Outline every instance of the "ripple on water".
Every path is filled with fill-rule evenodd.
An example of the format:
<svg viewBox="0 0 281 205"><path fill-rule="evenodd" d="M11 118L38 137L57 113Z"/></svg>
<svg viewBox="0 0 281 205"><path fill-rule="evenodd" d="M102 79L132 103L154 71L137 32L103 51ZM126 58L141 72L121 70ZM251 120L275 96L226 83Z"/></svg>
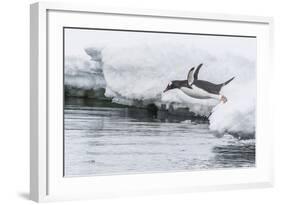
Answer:
<svg viewBox="0 0 281 205"><path fill-rule="evenodd" d="M72 176L103 175L148 172L162 172L224 168L251 167L255 166L255 140L238 140L228 135L221 138L216 138L210 133L206 122L193 121L189 120L178 122L162 122L156 119L152 119L151 115L146 116L146 114L142 112L140 119L134 111L128 112L128 108L93 107L73 106L66 106L65 111L65 176Z"/></svg>

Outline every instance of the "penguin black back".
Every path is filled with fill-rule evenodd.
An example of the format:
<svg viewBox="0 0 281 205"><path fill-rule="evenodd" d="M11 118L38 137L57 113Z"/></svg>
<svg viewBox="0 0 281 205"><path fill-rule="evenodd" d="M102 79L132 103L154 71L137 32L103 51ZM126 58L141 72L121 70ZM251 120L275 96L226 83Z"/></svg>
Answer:
<svg viewBox="0 0 281 205"><path fill-rule="evenodd" d="M201 80L196 80L192 83L196 86L207 91L208 92L214 94L219 94L222 88L223 87L229 83L235 78L233 76L232 78L225 82L220 84L214 84L207 81Z"/></svg>

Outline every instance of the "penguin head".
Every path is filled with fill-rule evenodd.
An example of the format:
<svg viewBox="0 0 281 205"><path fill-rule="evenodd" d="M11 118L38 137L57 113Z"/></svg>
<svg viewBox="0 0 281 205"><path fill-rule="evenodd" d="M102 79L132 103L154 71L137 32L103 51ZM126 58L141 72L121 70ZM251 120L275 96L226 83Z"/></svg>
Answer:
<svg viewBox="0 0 281 205"><path fill-rule="evenodd" d="M175 82L176 81L172 81L170 82L169 83L166 88L163 92L165 92L169 90L171 90L179 87L177 85Z"/></svg>

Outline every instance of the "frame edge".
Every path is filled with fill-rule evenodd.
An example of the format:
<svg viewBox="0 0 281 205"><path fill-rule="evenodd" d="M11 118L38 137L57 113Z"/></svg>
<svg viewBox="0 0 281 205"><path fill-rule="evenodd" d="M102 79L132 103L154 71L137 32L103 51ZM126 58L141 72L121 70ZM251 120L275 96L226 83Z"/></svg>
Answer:
<svg viewBox="0 0 281 205"><path fill-rule="evenodd" d="M47 93L47 81L46 58L46 27L47 23L46 20L47 11L45 5L38 2L30 5L30 194L29 198L36 202L43 201L48 194L47 163L47 149L46 145L47 139Z"/></svg>
<svg viewBox="0 0 281 205"><path fill-rule="evenodd" d="M46 127L42 127L42 123L46 123L47 114L41 111L47 108L45 103L41 104L41 103L48 100L43 86L41 85L47 82L46 66L42 67L46 60L46 56L45 53L47 48L46 45L46 19L47 9L56 10L56 6L59 9L69 11L75 6L76 6L82 10L77 10L83 12L84 7L82 6L81 8L76 5L66 6L68 5L48 2L39 2L30 5L30 199L37 202L44 201L48 198L47 165L46 147L43 146L47 139L47 135L42 136L42 132L46 131ZM269 24L271 32L271 41L273 41L274 18L270 17L259 17L236 15L242 17L235 20L242 21L241 18L251 18L250 22L259 22ZM192 16L199 13L199 16L211 19L216 18L211 15L219 15L221 19L233 19L234 15L210 13L203 14L199 12L191 12L177 11L184 18L186 18L188 12ZM136 15L147 16L152 10L139 10L129 9L133 12L116 8L117 13L131 15L137 10ZM273 175L270 181L263 183L261 187L274 187L274 172ZM160 11L155 11L154 14L165 17L165 15ZM102 12L112 12L112 9L101 8ZM175 11L168 11L168 17L173 17ZM94 9L93 12L97 12L97 8L90 7L88 10ZM45 74L45 80L41 79ZM271 52L273 52L273 47L271 47ZM40 121L44 118L45 116L45 121ZM44 92L40 94L43 88ZM44 31L45 35L41 36ZM45 52L41 51L45 48Z"/></svg>
<svg viewBox="0 0 281 205"><path fill-rule="evenodd" d="M30 195L30 199L34 201L39 201L39 177L38 160L39 156L38 149L38 49L39 37L38 33L39 23L38 16L39 18L39 4L35 3L30 5Z"/></svg>

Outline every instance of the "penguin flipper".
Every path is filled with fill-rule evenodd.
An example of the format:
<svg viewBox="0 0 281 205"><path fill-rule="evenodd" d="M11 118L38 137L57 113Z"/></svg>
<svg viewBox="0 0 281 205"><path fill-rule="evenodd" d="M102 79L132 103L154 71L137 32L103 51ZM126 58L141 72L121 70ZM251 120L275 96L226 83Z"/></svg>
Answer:
<svg viewBox="0 0 281 205"><path fill-rule="evenodd" d="M201 64L197 66L196 70L194 71L194 75L193 76L194 80L198 80L198 74L200 70L200 68L201 68L203 64L201 62Z"/></svg>
<svg viewBox="0 0 281 205"><path fill-rule="evenodd" d="M193 75L195 67L192 67L189 71L187 77L187 83L189 87L193 82L194 80L194 75Z"/></svg>

